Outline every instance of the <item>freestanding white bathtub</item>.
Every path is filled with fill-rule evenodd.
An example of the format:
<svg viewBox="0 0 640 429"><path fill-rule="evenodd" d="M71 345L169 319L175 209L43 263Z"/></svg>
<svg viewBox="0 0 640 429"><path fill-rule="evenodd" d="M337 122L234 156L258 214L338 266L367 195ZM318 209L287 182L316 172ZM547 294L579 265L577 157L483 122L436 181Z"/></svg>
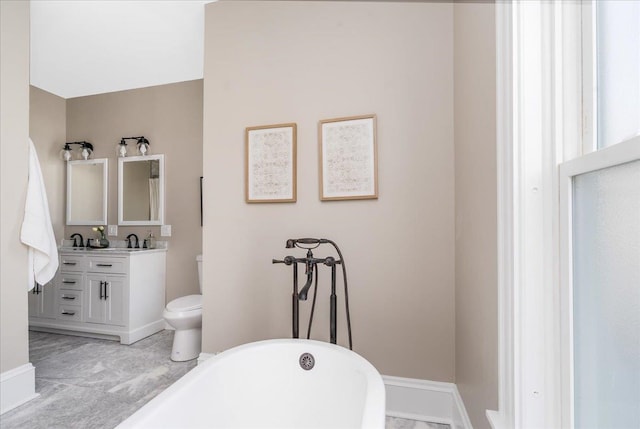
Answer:
<svg viewBox="0 0 640 429"><path fill-rule="evenodd" d="M192 370L118 426L118 428L178 428L183 429L204 428L385 428L385 388L380 374L367 360L352 351L329 343L297 339L281 339L256 342L233 348L207 360ZM302 369L311 365L311 359L304 353L311 353L314 361L312 369Z"/></svg>

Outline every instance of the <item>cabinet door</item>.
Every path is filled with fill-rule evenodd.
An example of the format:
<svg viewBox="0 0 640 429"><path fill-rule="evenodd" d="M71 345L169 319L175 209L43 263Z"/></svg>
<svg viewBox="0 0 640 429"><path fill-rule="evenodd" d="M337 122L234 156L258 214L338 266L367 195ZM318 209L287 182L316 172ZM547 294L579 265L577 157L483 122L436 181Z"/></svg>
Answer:
<svg viewBox="0 0 640 429"><path fill-rule="evenodd" d="M54 282L51 282L41 287L41 293L37 296L40 296L42 302L41 305L40 317L47 318L55 318L57 313L56 308L56 300L57 296L56 291L56 286Z"/></svg>
<svg viewBox="0 0 640 429"><path fill-rule="evenodd" d="M106 308L104 296L104 284L105 280L104 276L98 275L88 275L86 283L85 294L86 321L94 323L104 323L106 320Z"/></svg>
<svg viewBox="0 0 640 429"><path fill-rule="evenodd" d="M29 317L40 317L40 313L42 312L42 301L41 296L38 292L38 284L32 290L28 292L28 311Z"/></svg>
<svg viewBox="0 0 640 429"><path fill-rule="evenodd" d="M106 307L106 318L105 322L109 324L125 326L125 286L124 277L110 276L106 276L106 297L105 301Z"/></svg>
<svg viewBox="0 0 640 429"><path fill-rule="evenodd" d="M55 303L56 296L55 291L55 286L53 282L42 285L37 285L29 292L28 301L28 309L30 317L45 318L55 318L56 314Z"/></svg>

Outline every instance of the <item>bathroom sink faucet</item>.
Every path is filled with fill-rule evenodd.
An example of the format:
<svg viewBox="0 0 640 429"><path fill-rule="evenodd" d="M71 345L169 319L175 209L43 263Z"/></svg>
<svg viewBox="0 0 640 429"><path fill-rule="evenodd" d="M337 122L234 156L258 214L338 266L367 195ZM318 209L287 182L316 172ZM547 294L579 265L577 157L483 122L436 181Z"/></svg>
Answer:
<svg viewBox="0 0 640 429"><path fill-rule="evenodd" d="M73 247L84 247L84 245L83 236L79 233L75 233L70 236L70 239L73 239L74 243L73 242ZM78 236L80 240L79 244L78 244L76 239Z"/></svg>
<svg viewBox="0 0 640 429"><path fill-rule="evenodd" d="M137 235L133 233L131 234L129 234L126 238L127 243L127 248L139 248L139 239ZM135 246L132 246L131 240L131 236L135 238Z"/></svg>

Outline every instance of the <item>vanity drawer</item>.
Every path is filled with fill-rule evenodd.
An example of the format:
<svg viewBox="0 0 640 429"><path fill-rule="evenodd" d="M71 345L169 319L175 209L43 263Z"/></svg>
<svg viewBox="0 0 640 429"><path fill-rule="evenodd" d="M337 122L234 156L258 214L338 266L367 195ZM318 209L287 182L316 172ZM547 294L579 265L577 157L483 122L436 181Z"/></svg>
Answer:
<svg viewBox="0 0 640 429"><path fill-rule="evenodd" d="M91 272L110 273L114 273L125 274L127 270L126 269L126 258L117 258L109 257L105 258L97 257L90 257L88 264L88 269L87 271Z"/></svg>
<svg viewBox="0 0 640 429"><path fill-rule="evenodd" d="M65 306L74 305L81 305L82 301L82 292L80 291L74 290L60 289L58 295L59 305Z"/></svg>
<svg viewBox="0 0 640 429"><path fill-rule="evenodd" d="M60 260L60 272L80 272L84 271L84 264L85 260L82 256L62 254Z"/></svg>
<svg viewBox="0 0 640 429"><path fill-rule="evenodd" d="M64 320L80 322L82 321L82 307L79 305L59 305L58 310L57 318L60 320Z"/></svg>
<svg viewBox="0 0 640 429"><path fill-rule="evenodd" d="M65 289L79 290L79 291L83 290L82 274L71 274L62 272L59 273L60 283L60 288Z"/></svg>

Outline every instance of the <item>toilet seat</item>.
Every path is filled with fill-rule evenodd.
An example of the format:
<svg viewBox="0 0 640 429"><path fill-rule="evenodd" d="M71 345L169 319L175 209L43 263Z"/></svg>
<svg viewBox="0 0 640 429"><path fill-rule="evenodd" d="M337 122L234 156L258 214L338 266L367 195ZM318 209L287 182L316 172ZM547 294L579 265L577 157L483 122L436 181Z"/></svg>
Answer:
<svg viewBox="0 0 640 429"><path fill-rule="evenodd" d="M202 295L198 294L193 295L189 295L178 298L168 303L165 310L172 312L182 312L194 310L202 308Z"/></svg>

